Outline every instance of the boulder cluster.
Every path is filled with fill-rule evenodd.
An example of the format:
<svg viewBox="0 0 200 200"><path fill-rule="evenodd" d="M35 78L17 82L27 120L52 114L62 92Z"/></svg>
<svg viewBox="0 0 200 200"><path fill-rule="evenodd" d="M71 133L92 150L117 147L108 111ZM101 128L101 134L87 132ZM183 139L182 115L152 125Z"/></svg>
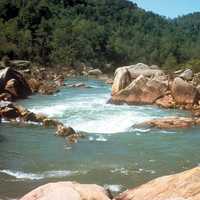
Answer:
<svg viewBox="0 0 200 200"><path fill-rule="evenodd" d="M5 119L3 120L19 123L30 123L28 122L34 123L38 123L42 125L46 128L54 128L56 131L56 135L63 137L66 137L70 143L75 143L80 137L84 137L84 134L80 133L77 133L73 128L69 127L67 127L62 123L45 115L41 114L36 114L30 111L22 106L18 105L15 103L10 102L6 101L0 101L0 119Z"/></svg>
<svg viewBox="0 0 200 200"><path fill-rule="evenodd" d="M161 177L151 181L143 185L126 191L120 194L113 198L111 192L97 185L91 185L81 184L74 182L64 182L50 183L39 187L22 197L21 200L108 200L112 199L119 200L200 200L200 166L192 169L178 174Z"/></svg>
<svg viewBox="0 0 200 200"><path fill-rule="evenodd" d="M181 70L171 74L167 74L156 66L149 66L140 63L136 65L122 67L117 69L115 73L114 81L112 87L112 95L109 101L110 103L119 104L125 103L130 104L154 104L166 108L177 108L191 110L195 118L200 116L200 73L194 74L192 70L188 69L184 71ZM175 123L170 124L167 126L168 128L185 127L184 119L182 118L178 119L179 124ZM187 123L189 128L192 124L194 125L198 124L196 119L191 118L192 123ZM173 122L173 117L163 121ZM155 120L150 123L156 125ZM159 128L165 126L159 125Z"/></svg>
<svg viewBox="0 0 200 200"><path fill-rule="evenodd" d="M19 99L23 99L36 92L43 94L49 95L54 93L54 92L58 91L58 85L64 82L64 75L58 75L55 73L51 73L51 76L48 76L48 79L44 78L42 81L42 77L47 76L43 74L47 69L40 69L40 73L38 73L37 78L31 78L35 71L33 70L33 74L25 75L15 70L11 67L8 67L0 70L0 123L2 119L9 121L20 123L25 123L29 122L42 124L44 127L48 128L50 127L55 129L58 136L67 137L69 142L73 143L77 142L78 138L85 136L81 133L77 133L72 127L67 127L62 123L56 120L42 114L36 114L21 106L12 102ZM29 70L28 73L32 73Z"/></svg>

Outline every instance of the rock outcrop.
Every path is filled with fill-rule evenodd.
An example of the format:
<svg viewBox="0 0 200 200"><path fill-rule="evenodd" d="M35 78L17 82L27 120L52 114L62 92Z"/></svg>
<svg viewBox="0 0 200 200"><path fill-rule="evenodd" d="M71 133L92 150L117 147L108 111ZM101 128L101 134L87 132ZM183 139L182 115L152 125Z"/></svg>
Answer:
<svg viewBox="0 0 200 200"><path fill-rule="evenodd" d="M142 75L145 77L151 77L163 75L165 73L161 70L157 69L158 68L154 66L150 67L149 66L142 63L139 63L135 65L121 67L116 69L115 74L115 76L112 88L112 95L114 95L121 90L126 88L132 81L141 75Z"/></svg>
<svg viewBox="0 0 200 200"><path fill-rule="evenodd" d="M200 167L196 167L196 168L177 174L158 178L148 183L133 189L128 190L124 192L115 198L115 200L199 200L200 198Z"/></svg>
<svg viewBox="0 0 200 200"><path fill-rule="evenodd" d="M139 76L139 77L134 80L124 89L123 89L114 95L112 97L111 103L118 103L125 102L129 104L150 104L154 103L157 99L163 97L165 94L168 88L168 87L165 82L162 82L155 79L149 79L145 77L142 75Z"/></svg>
<svg viewBox="0 0 200 200"><path fill-rule="evenodd" d="M146 65L142 64L137 64L137 65L118 68L115 73L115 78L112 87L111 99L108 101L109 103L120 104L124 103L131 104L154 104L166 108L179 108L183 109L192 110L196 106L200 106L200 79L198 74L193 74L192 70L189 69L184 71L180 70L173 74L164 75L163 72L155 67L150 67ZM158 70L156 74L151 74L152 70ZM149 73L145 72L149 70L151 71Z"/></svg>
<svg viewBox="0 0 200 200"><path fill-rule="evenodd" d="M84 136L84 134L76 132L73 128L69 127L66 127L62 122L58 122L60 121L48 117L48 116L41 114L36 114L30 111L22 106L16 104L11 102L1 101L0 102L0 119L4 119L7 121L11 121L19 123L23 123L30 122L39 123L45 127L46 128L52 128L56 130L56 135L59 136L66 138L68 138L68 141L71 143L77 142L79 138L83 138Z"/></svg>
<svg viewBox="0 0 200 200"><path fill-rule="evenodd" d="M2 70L0 70L0 92L4 93L8 93L15 99L27 98L32 92L27 82L23 76L23 75L16 71L11 68L6 68Z"/></svg>
<svg viewBox="0 0 200 200"><path fill-rule="evenodd" d="M197 89L191 84L178 77L176 78L175 78L172 84L172 88L171 89L172 95L174 98L176 103L181 105L188 104L195 104L193 103L197 102Z"/></svg>
<svg viewBox="0 0 200 200"><path fill-rule="evenodd" d="M97 185L91 185L81 184L73 182L59 182L55 183L51 183L41 186L34 190L29 193L20 199L21 200L108 200L110 199L105 189Z"/></svg>

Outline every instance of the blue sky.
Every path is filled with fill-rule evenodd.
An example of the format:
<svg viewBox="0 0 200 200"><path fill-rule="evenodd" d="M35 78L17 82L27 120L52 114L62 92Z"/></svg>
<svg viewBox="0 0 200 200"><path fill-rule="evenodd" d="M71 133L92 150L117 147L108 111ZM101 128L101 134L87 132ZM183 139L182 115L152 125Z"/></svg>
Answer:
<svg viewBox="0 0 200 200"><path fill-rule="evenodd" d="M131 0L136 3L137 3L138 6L146 10L149 10L161 15L172 18L186 14L194 12L200 11L200 0Z"/></svg>

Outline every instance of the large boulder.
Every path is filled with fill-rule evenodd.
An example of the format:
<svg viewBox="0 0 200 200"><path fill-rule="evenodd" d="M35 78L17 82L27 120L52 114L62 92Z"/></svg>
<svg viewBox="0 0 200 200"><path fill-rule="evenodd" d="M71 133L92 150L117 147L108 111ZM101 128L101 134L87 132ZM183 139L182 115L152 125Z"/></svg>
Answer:
<svg viewBox="0 0 200 200"><path fill-rule="evenodd" d="M130 84L124 89L112 96L111 101L113 103L122 103L122 102L130 104L151 104L155 102L158 98L160 98L165 95L166 92L168 88L168 86L166 83L156 79L149 79L145 77L142 75L140 75L137 79L133 80L131 84Z"/></svg>
<svg viewBox="0 0 200 200"><path fill-rule="evenodd" d="M21 200L107 200L111 199L109 198L105 189L97 185L86 185L73 182L59 182L55 183L51 183L41 186L34 190L29 193L20 199Z"/></svg>
<svg viewBox="0 0 200 200"><path fill-rule="evenodd" d="M178 78L175 78L172 84L171 91L176 103L181 105L182 104L194 104L197 100L198 92L197 94L197 89L191 84L185 81L181 78L177 77Z"/></svg>
<svg viewBox="0 0 200 200"><path fill-rule="evenodd" d="M112 87L112 95L114 95L123 89L125 89L131 82L131 76L129 71L125 68L122 69L115 72L115 76Z"/></svg>
<svg viewBox="0 0 200 200"><path fill-rule="evenodd" d="M185 80L187 81L191 81L193 77L193 71L191 69L187 69L178 76Z"/></svg>
<svg viewBox="0 0 200 200"><path fill-rule="evenodd" d="M93 69L88 71L88 75L92 75L97 76L102 75L102 71L99 69Z"/></svg>
<svg viewBox="0 0 200 200"><path fill-rule="evenodd" d="M141 63L139 63L135 65L126 66L118 68L115 73L116 75L120 70L125 69L127 69L130 73L132 79L135 79L141 75L145 76L146 77L159 76L163 76L164 74L165 73L156 66L154 64L153 66L149 66L145 64Z"/></svg>
<svg viewBox="0 0 200 200"><path fill-rule="evenodd" d="M177 174L158 178L148 183L134 189L131 189L124 192L115 198L117 200L199 200L200 198L200 167L196 167L196 168Z"/></svg>
<svg viewBox="0 0 200 200"><path fill-rule="evenodd" d="M13 97L17 99L24 98L25 98L31 94L32 92L28 84L23 76L23 75L16 71L11 68L6 68L2 70L0 70L0 91L6 91L10 93Z"/></svg>

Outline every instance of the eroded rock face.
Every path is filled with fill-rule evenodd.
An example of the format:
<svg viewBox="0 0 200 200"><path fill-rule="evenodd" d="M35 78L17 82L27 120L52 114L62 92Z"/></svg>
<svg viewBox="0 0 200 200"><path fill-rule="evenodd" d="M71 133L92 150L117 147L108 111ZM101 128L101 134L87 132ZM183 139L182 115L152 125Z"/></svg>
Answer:
<svg viewBox="0 0 200 200"><path fill-rule="evenodd" d="M177 104L194 104L197 100L197 89L191 84L178 77L176 78L175 78L172 84L172 88L171 89L172 95L174 98Z"/></svg>
<svg viewBox="0 0 200 200"><path fill-rule="evenodd" d="M109 198L105 190L101 187L97 185L86 185L73 182L59 182L55 183L50 183L37 188L20 199L21 200L109 200Z"/></svg>
<svg viewBox="0 0 200 200"><path fill-rule="evenodd" d="M114 199L117 200L199 200L200 198L200 167L196 167L196 168L177 174L158 178L148 183L134 189L128 190L124 192Z"/></svg>
<svg viewBox="0 0 200 200"><path fill-rule="evenodd" d="M131 84L130 84L124 89L119 92L113 96L111 102L113 103L117 103L124 102L130 104L151 104L155 102L158 98L160 98L165 95L166 92L168 88L169 87L165 84L166 83L159 80L153 79L149 79L145 77L142 75L140 75L137 79L133 80Z"/></svg>

